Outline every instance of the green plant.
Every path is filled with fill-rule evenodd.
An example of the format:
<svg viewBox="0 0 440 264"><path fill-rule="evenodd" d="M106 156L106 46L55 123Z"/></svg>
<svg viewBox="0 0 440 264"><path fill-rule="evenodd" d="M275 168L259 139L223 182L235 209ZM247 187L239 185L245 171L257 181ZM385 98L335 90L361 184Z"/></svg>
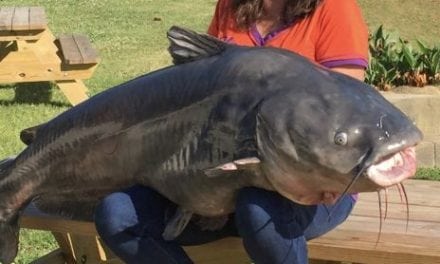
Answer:
<svg viewBox="0 0 440 264"><path fill-rule="evenodd" d="M399 73L399 78L397 78L397 85L408 85L413 86L422 87L427 84L426 74L422 72L420 67L421 63L422 63L420 59L423 54L418 51L414 50L412 46L406 41L400 38L399 37L400 49L397 53L398 57L397 64L397 69Z"/></svg>
<svg viewBox="0 0 440 264"><path fill-rule="evenodd" d="M415 49L406 41L401 38L395 39L388 33L384 31L383 26L379 26L370 36L369 43L370 63L366 73L366 82L375 86L381 90L390 90L393 86L404 85L422 87L427 84L432 84L440 81L440 50L438 47L430 48L419 41L417 41L419 49Z"/></svg>
<svg viewBox="0 0 440 264"><path fill-rule="evenodd" d="M389 90L393 85L395 81L398 77L398 72L395 66L398 59L398 55L396 52L396 42L391 38L390 34L386 33L382 25L377 28L377 30L370 35L369 43L370 61L369 66L366 73L366 82L375 86L381 90Z"/></svg>
<svg viewBox="0 0 440 264"><path fill-rule="evenodd" d="M369 44L369 50L371 57L376 58L380 63L386 67L392 67L397 55L395 52L396 46L396 42L391 38L390 34L385 32L381 24L374 33L370 35Z"/></svg>
<svg viewBox="0 0 440 264"><path fill-rule="evenodd" d="M428 76L428 82L433 84L435 83L439 83L440 81L440 47L436 47L430 48L428 47L420 41L417 41L417 43L421 52L420 60L422 69L423 73L424 71Z"/></svg>
<svg viewBox="0 0 440 264"><path fill-rule="evenodd" d="M369 62L369 66L366 71L366 82L374 85L381 90L387 91L391 89L394 82L398 78L398 73L395 68L392 67L388 69L376 58L372 57Z"/></svg>

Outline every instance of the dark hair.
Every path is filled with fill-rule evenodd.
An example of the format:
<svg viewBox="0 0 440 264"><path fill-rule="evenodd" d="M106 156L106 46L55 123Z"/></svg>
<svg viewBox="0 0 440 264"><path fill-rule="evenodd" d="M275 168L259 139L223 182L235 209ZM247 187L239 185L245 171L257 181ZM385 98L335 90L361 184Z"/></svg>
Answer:
<svg viewBox="0 0 440 264"><path fill-rule="evenodd" d="M263 0L232 0L230 7L235 15L236 23L239 29L247 29L264 16L263 9ZM284 13L282 18L284 23L288 23L292 21L296 18L302 18L312 13L323 0L287 0Z"/></svg>

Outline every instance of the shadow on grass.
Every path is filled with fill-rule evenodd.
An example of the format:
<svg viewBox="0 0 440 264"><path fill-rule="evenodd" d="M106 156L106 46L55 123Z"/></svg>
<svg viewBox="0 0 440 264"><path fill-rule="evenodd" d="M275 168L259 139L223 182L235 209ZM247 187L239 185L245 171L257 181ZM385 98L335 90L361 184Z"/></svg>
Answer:
<svg viewBox="0 0 440 264"><path fill-rule="evenodd" d="M18 103L49 103L52 98L52 84L48 82L37 82L33 83L19 83L15 85L15 96L13 100Z"/></svg>
<svg viewBox="0 0 440 264"><path fill-rule="evenodd" d="M67 107L71 105L63 102L56 101L52 101L52 95L54 84L47 82L34 82L32 83L19 83L12 85L0 86L0 89L15 89L15 94L12 100L0 100L0 105L6 106L10 105L19 104L46 104L55 106L60 107Z"/></svg>

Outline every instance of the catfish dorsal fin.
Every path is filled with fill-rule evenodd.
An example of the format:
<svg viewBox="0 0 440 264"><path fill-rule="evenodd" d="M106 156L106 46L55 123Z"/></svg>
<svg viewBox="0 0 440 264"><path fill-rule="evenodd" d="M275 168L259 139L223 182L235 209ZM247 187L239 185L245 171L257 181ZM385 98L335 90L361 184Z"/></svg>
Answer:
<svg viewBox="0 0 440 264"><path fill-rule="evenodd" d="M167 36L170 42L168 50L173 59L173 63L176 65L181 64L216 55L224 51L228 45L228 44L212 36L205 34L200 34L191 30L175 26L173 26L167 31Z"/></svg>

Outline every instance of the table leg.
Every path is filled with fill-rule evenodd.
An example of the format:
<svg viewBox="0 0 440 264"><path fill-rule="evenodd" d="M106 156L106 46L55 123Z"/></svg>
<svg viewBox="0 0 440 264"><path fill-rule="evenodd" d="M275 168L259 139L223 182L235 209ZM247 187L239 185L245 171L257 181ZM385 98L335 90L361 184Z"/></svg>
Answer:
<svg viewBox="0 0 440 264"><path fill-rule="evenodd" d="M71 104L76 105L87 99L88 99L87 90L86 86L84 84L81 80L69 80L67 81L57 81L55 82Z"/></svg>
<svg viewBox="0 0 440 264"><path fill-rule="evenodd" d="M74 254L72 244L69 233L65 233L51 232L58 244L63 254L64 258L64 263L69 264L75 264L77 263L74 258Z"/></svg>

